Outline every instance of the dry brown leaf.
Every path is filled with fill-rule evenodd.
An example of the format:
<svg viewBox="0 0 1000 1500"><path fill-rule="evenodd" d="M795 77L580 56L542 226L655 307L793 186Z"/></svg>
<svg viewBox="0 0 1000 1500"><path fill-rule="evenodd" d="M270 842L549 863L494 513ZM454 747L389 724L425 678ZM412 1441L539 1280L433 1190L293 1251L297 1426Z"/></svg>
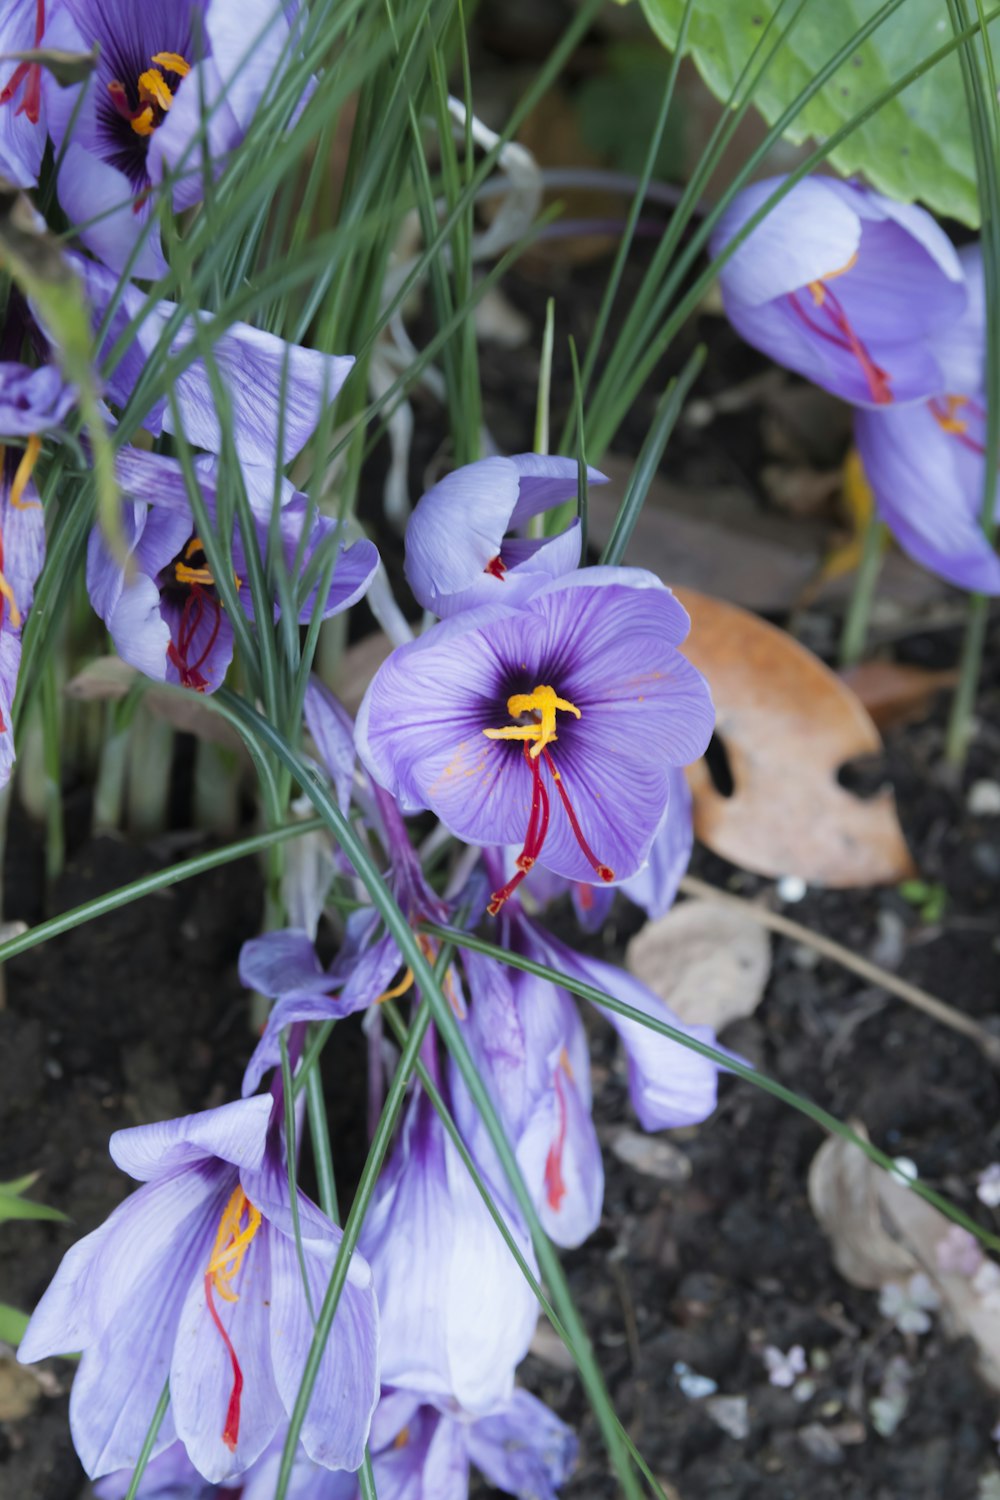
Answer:
<svg viewBox="0 0 1000 1500"><path fill-rule="evenodd" d="M356 715L365 692L375 673L392 651L392 644L385 632L377 631L370 634L344 652L339 663L334 687L340 701L350 714Z"/></svg>
<svg viewBox="0 0 1000 1500"><path fill-rule="evenodd" d="M871 660L843 670L839 674L864 705L880 730L925 719L930 712L935 695L954 686L958 679L958 672L950 670L932 671L917 666L881 660Z"/></svg>
<svg viewBox="0 0 1000 1500"><path fill-rule="evenodd" d="M153 714L177 730L217 744L246 756L246 752L237 731L218 713L209 706L202 695L194 692L183 693L148 682L144 687L142 702ZM136 670L118 658L111 655L94 660L66 684L65 696L82 701L118 701L124 698L140 676Z"/></svg>
<svg viewBox="0 0 1000 1500"><path fill-rule="evenodd" d="M725 745L734 784L732 796L724 796L715 788L704 760L690 769L696 834L710 849L742 867L770 877L796 875L810 883L834 887L897 883L915 870L898 822L893 795L887 790L863 800L839 785L836 774L845 763L881 752L882 743L875 725L853 692L814 655L782 631L742 609L686 588L676 593L692 616L692 630L683 650L709 681L717 711L717 733Z"/></svg>
<svg viewBox="0 0 1000 1500"><path fill-rule="evenodd" d="M849 1282L872 1291L892 1282L904 1281L917 1272L923 1272L937 1291L946 1323L957 1336L972 1336L978 1347L982 1375L994 1388L1000 1390L1000 1305L977 1291L970 1276L942 1270L937 1249L952 1228L950 1219L904 1184L872 1163L857 1146L837 1136L825 1142L810 1165L809 1198L818 1221L831 1242L835 1264ZM853 1120L852 1129L867 1139L863 1124Z"/></svg>
<svg viewBox="0 0 1000 1500"><path fill-rule="evenodd" d="M686 1024L706 1024L718 1031L731 1022L754 1012L760 1002L770 971L770 939L761 925L737 910L708 902L685 901L658 919L645 924L628 945L625 956L628 969L667 1004Z"/></svg>

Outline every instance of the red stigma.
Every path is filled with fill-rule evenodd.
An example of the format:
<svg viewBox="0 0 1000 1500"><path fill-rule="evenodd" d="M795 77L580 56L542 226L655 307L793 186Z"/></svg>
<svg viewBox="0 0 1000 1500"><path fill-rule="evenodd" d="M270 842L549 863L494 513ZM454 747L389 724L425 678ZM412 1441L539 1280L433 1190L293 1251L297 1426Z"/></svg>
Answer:
<svg viewBox="0 0 1000 1500"><path fill-rule="evenodd" d="M488 562L483 570L486 573L503 582L507 570L507 566L502 560L500 554L498 554Z"/></svg>
<svg viewBox="0 0 1000 1500"><path fill-rule="evenodd" d="M182 685L204 693L208 686L208 680L200 670L215 645L221 624L221 604L199 584L191 584L189 596L185 602L177 642L171 640L167 647L167 656L180 675ZM213 610L214 616L208 640L200 654L193 663L188 660L188 654L203 617L205 606Z"/></svg>
<svg viewBox="0 0 1000 1500"><path fill-rule="evenodd" d="M233 1375L233 1382L222 1437L224 1443L230 1451L234 1451L238 1443L241 1408L241 1400L244 1378L234 1347L216 1309L213 1294L214 1273L210 1269L205 1275L204 1282L206 1301L210 1315L224 1343L230 1358Z"/></svg>
<svg viewBox="0 0 1000 1500"><path fill-rule="evenodd" d="M41 99L41 67L38 63L22 62L17 67L6 85L0 93L0 106L10 102L22 84L27 80L22 101L16 112L18 115L25 114L31 124L35 125L39 122ZM34 47L38 48L41 44L45 26L44 0L36 0L36 10Z"/></svg>
<svg viewBox="0 0 1000 1500"><path fill-rule="evenodd" d="M825 326L814 318L802 304L797 293L788 293L789 301L795 313L814 334L839 348L846 350L855 357L867 382L871 399L877 404L891 404L894 398L890 389L890 375L874 362L863 343L854 330L839 300L824 281L818 284L822 289L822 299L816 307L832 326Z"/></svg>
<svg viewBox="0 0 1000 1500"><path fill-rule="evenodd" d="M562 1171L562 1161L567 1129L567 1107L560 1074L562 1070L561 1064L556 1067L553 1079L558 1106L559 1120L556 1138L550 1147L546 1161L544 1176L547 1200L552 1209L558 1212L567 1193L567 1189Z"/></svg>

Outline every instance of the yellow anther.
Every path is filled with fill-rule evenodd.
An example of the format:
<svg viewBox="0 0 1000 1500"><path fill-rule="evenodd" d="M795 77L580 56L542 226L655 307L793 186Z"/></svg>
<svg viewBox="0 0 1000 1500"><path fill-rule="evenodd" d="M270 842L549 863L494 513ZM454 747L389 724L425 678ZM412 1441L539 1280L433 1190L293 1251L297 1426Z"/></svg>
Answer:
<svg viewBox="0 0 1000 1500"><path fill-rule="evenodd" d="M160 52L151 56L151 61L159 67L164 68L182 78L186 77L191 70L191 65L179 54L172 52Z"/></svg>
<svg viewBox="0 0 1000 1500"><path fill-rule="evenodd" d="M188 561L197 554L204 556L204 546L199 537L193 536L184 548L182 559L174 564L175 578L178 583L190 585L214 586L215 582L214 576L207 564L199 567L190 567Z"/></svg>
<svg viewBox="0 0 1000 1500"><path fill-rule="evenodd" d="M957 434L965 433L968 428L968 421L956 414L967 404L968 398L961 395L947 395L943 398L944 406L943 412L938 402L931 402L931 411L940 428L946 433Z"/></svg>
<svg viewBox="0 0 1000 1500"><path fill-rule="evenodd" d="M228 1201L221 1216L214 1246L206 1273L212 1276L215 1289L224 1300L234 1302L238 1300L238 1294L231 1290L230 1285L241 1269L246 1253L261 1224L261 1212L246 1197L241 1186L237 1186Z"/></svg>
<svg viewBox="0 0 1000 1500"><path fill-rule="evenodd" d="M145 104L151 103L157 105L164 111L169 110L173 102L173 93L159 69L155 68L144 71L138 78L138 92L140 101Z"/></svg>
<svg viewBox="0 0 1000 1500"><path fill-rule="evenodd" d="M133 131L137 134L144 137L152 134L155 128L153 108L147 104L144 109L129 122Z"/></svg>
<svg viewBox="0 0 1000 1500"><path fill-rule="evenodd" d="M820 306L824 302L826 295L825 282L842 276L851 270L857 262L857 252L855 252L844 265L824 274L822 278L807 283L808 288L812 295L815 305Z"/></svg>
<svg viewBox="0 0 1000 1500"><path fill-rule="evenodd" d="M573 703L559 697L550 685L538 685L530 694L513 694L507 700L507 710L513 719L532 713L538 715L535 721L482 730L485 736L493 739L531 742L530 756L536 760L548 745L557 739L556 726L556 711L569 712L577 718L581 718L581 712Z"/></svg>
<svg viewBox="0 0 1000 1500"><path fill-rule="evenodd" d="M377 997L375 1003L380 1004L385 1001L397 998L406 993L412 986L414 982L413 970L408 967L400 981L394 986L384 992Z"/></svg>
<svg viewBox="0 0 1000 1500"><path fill-rule="evenodd" d="M23 502L23 495L42 450L41 437L33 433L29 438L12 480L10 491L10 502L15 508L26 509L39 506L39 501Z"/></svg>
<svg viewBox="0 0 1000 1500"><path fill-rule="evenodd" d="M19 629L23 620L11 587L2 572L0 572L0 596L7 604L11 626L15 629Z"/></svg>

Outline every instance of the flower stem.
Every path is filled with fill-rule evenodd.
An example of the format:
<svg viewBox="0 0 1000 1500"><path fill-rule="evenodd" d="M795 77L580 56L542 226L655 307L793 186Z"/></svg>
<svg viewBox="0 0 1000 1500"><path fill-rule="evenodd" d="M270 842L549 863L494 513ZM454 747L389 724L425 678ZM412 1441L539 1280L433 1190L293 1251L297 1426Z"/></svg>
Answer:
<svg viewBox="0 0 1000 1500"><path fill-rule="evenodd" d="M945 745L945 761L957 771L963 767L972 733L972 720L981 667L989 608L989 598L980 594L971 594L969 600L968 613L961 654L958 683L951 707Z"/></svg>
<svg viewBox="0 0 1000 1500"><path fill-rule="evenodd" d="M842 667L854 666L863 658L866 649L872 609L881 570L886 528L874 511L868 521L864 535L862 553L844 623L840 644L840 663Z"/></svg>

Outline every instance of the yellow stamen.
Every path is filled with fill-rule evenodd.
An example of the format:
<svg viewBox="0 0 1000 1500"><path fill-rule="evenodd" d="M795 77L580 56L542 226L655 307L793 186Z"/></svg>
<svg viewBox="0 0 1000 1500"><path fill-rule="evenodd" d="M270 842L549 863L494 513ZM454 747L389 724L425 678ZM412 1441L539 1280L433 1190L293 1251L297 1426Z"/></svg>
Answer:
<svg viewBox="0 0 1000 1500"><path fill-rule="evenodd" d="M215 1289L225 1301L238 1302L238 1294L231 1290L231 1284L241 1269L246 1253L261 1224L261 1213L246 1197L242 1187L238 1185L230 1197L222 1213L214 1246L207 1270L213 1281Z"/></svg>
<svg viewBox="0 0 1000 1500"><path fill-rule="evenodd" d="M169 110L173 102L173 93L159 69L154 68L144 71L138 78L138 91L140 102L148 104L155 104L165 111Z"/></svg>
<svg viewBox="0 0 1000 1500"><path fill-rule="evenodd" d="M375 1003L380 1004L385 1001L397 998L403 995L412 987L414 980L412 969L407 968L401 980L394 986L387 990L377 997Z"/></svg>
<svg viewBox="0 0 1000 1500"><path fill-rule="evenodd" d="M856 263L858 256L856 251L844 265L832 271L825 273L822 278L808 283L808 287L813 297L815 305L822 305L826 295L825 282L841 276L850 271Z"/></svg>
<svg viewBox="0 0 1000 1500"><path fill-rule="evenodd" d="M513 694L507 700L507 710L513 718L533 712L540 717L533 723L507 726L482 730L484 735L492 739L532 742L529 753L532 759L537 759L548 745L556 740L556 711L560 710L581 718L581 712L573 703L559 697L551 686L539 685L529 694Z"/></svg>
<svg viewBox="0 0 1000 1500"><path fill-rule="evenodd" d="M15 508L24 509L37 507L40 502L36 501L24 502L22 497L32 474L42 449L41 437L33 433L29 438L14 475L10 491L10 502Z"/></svg>
<svg viewBox="0 0 1000 1500"><path fill-rule="evenodd" d="M172 52L160 52L151 56L151 61L159 67L164 68L182 78L186 77L191 70L191 65L179 54Z"/></svg>
<svg viewBox="0 0 1000 1500"><path fill-rule="evenodd" d="M214 586L215 582L214 576L208 566L189 567L187 561L198 553L204 554L204 546L199 537L195 536L190 539L183 552L184 561L179 561L174 564L176 582L190 585L197 584L205 586Z"/></svg>
<svg viewBox="0 0 1000 1500"><path fill-rule="evenodd" d="M19 629L22 621L20 612L10 585L1 571L0 574L0 595L6 602L8 608L11 626L15 629Z"/></svg>
<svg viewBox="0 0 1000 1500"><path fill-rule="evenodd" d="M968 421L956 415L967 402L968 398L961 395L946 395L943 399L945 410L941 411L937 402L931 402L931 410L939 426L944 432L954 434L962 434L968 430Z"/></svg>

